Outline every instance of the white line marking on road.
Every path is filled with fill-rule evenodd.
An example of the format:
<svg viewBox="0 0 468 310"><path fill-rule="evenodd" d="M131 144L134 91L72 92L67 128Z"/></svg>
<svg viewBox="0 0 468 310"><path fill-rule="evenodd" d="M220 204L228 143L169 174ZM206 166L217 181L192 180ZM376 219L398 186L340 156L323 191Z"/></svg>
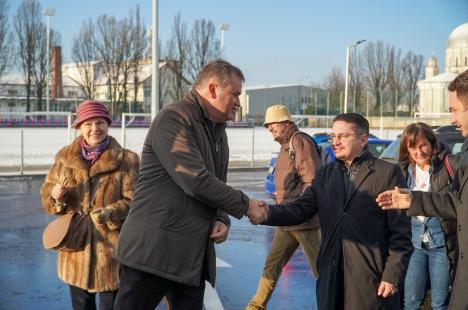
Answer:
<svg viewBox="0 0 468 310"><path fill-rule="evenodd" d="M213 288L209 282L205 282L205 287L204 306L206 310L223 310L224 308L222 304L218 294L214 288Z"/></svg>
<svg viewBox="0 0 468 310"><path fill-rule="evenodd" d="M217 257L216 258L216 267L219 268L232 268L232 265L231 265L225 261Z"/></svg>
<svg viewBox="0 0 468 310"><path fill-rule="evenodd" d="M223 310L224 308L222 304L218 294L214 288L213 288L209 282L205 282L205 289L204 302L205 310ZM232 265L231 265L225 261L217 257L216 258L216 267L219 268L232 268Z"/></svg>

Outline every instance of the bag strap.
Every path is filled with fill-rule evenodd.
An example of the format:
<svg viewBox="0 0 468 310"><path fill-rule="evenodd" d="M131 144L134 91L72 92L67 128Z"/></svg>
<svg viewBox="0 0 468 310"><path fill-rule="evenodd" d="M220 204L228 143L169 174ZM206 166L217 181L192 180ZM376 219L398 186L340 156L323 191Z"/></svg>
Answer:
<svg viewBox="0 0 468 310"><path fill-rule="evenodd" d="M444 164L449 175L453 182L455 174L450 163L449 158L448 160L449 155L446 155L444 158Z"/></svg>
<svg viewBox="0 0 468 310"><path fill-rule="evenodd" d="M289 140L288 147L288 153L289 157L294 158L295 156L295 154L293 146L293 138L298 134L302 132L300 131L298 131L294 133L293 134Z"/></svg>
<svg viewBox="0 0 468 310"><path fill-rule="evenodd" d="M290 158L294 159L295 155L295 153L293 145L293 138L298 134L303 134L308 136L308 137L315 146L316 149L318 154L319 158L321 158L321 153L318 145L312 137L306 133L301 131L296 131L291 137L288 144L288 153Z"/></svg>

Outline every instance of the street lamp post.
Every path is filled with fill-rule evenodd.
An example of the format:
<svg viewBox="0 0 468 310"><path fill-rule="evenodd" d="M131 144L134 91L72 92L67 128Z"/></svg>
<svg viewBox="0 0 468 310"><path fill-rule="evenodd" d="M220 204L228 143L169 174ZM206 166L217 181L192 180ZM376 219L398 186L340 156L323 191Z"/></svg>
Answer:
<svg viewBox="0 0 468 310"><path fill-rule="evenodd" d="M349 67L349 53L351 48L355 47L360 44L365 42L367 40L360 40L351 45L347 46L346 51L346 60L345 79L345 86L344 105L344 113L347 113L348 93L348 87Z"/></svg>
<svg viewBox="0 0 468 310"><path fill-rule="evenodd" d="M158 38L158 0L153 0L152 7L152 82L151 91L152 95L151 102L151 121L154 119L159 111L159 61Z"/></svg>
<svg viewBox="0 0 468 310"><path fill-rule="evenodd" d="M47 61L46 69L47 73L46 90L46 108L47 112L50 112L50 88L49 90L50 84L50 62L49 58L50 50L50 17L55 15L55 9L47 8L49 9L45 9L43 15L48 17L47 18L47 28L46 45L47 43L46 52L46 63Z"/></svg>
<svg viewBox="0 0 468 310"><path fill-rule="evenodd" d="M223 23L222 25L221 23L219 30L220 28L221 34L221 54L224 58L224 31L227 31L229 28L229 24L225 23Z"/></svg>

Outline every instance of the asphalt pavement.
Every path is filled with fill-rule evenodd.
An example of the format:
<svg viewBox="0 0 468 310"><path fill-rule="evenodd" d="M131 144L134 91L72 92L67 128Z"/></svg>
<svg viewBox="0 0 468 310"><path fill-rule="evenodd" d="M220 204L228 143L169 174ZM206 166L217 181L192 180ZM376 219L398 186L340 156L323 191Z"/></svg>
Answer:
<svg viewBox="0 0 468 310"><path fill-rule="evenodd" d="M42 246L42 232L45 226L52 218L43 212L40 199L39 192L43 176L16 178L0 178L0 309L71 309L68 286L59 280L56 273L56 252L44 250ZM274 234L274 227L253 226L245 218L241 220L233 219L228 240L217 247L218 266L216 288L207 294L205 308L219 310L224 309L235 310L244 308L254 293ZM284 269L280 280L269 304L269 310L315 309L315 281L305 258L299 249ZM263 182L266 171L230 171L228 178L229 184L244 191L247 195L271 201L263 190ZM157 309L164 309L162 304Z"/></svg>

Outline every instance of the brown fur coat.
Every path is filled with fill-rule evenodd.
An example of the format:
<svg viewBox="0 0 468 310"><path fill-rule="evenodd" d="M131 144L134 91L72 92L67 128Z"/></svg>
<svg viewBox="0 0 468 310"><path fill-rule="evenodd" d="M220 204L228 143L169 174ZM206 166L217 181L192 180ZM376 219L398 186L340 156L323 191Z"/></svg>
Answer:
<svg viewBox="0 0 468 310"><path fill-rule="evenodd" d="M80 136L73 142L59 151L41 189L41 196L44 209L48 214L56 215L56 202L51 196L51 192L56 183L65 184L68 190L64 200L65 204L65 212L71 210L80 210L87 214L97 208L107 208L112 210L110 220L103 224L94 224L89 217L87 241L84 250L79 252L58 252L58 275L64 282L92 292L100 292L118 289L118 264L114 256L121 226L128 214L130 203L134 193L134 188L139 169L139 158L137 154L122 148L114 138L110 137L110 142L107 148L102 154L99 160L89 167L81 155ZM94 207L89 207L93 188L98 182L98 188L95 195Z"/></svg>

